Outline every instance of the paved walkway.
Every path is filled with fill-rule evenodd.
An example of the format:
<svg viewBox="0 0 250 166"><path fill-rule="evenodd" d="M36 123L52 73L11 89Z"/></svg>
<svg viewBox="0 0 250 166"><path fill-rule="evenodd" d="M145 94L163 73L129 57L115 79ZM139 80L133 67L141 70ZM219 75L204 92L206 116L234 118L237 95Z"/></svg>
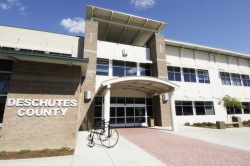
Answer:
<svg viewBox="0 0 250 166"><path fill-rule="evenodd" d="M113 148L107 149L100 145L100 141L96 139L96 144L92 149L87 146L88 141L86 139L89 132L79 132L78 135L74 156L68 156L54 157L34 159L29 159L7 160L0 160L0 166L115 166L164 166L165 164L159 160L143 150L137 146L120 136L118 144Z"/></svg>
<svg viewBox="0 0 250 166"><path fill-rule="evenodd" d="M207 166L223 166L221 165L230 166L243 166L250 165L250 152L238 149L228 147L204 141L191 138L185 137L179 135L161 131L156 129L142 128L122 128L118 130L119 134L154 156L166 164L170 166Z"/></svg>
<svg viewBox="0 0 250 166"><path fill-rule="evenodd" d="M163 128L161 127L156 129L163 131L166 131L170 133L175 134L182 136L193 138L209 142L234 148L245 150L250 152L250 127L238 128L227 128L226 130L210 129L198 127L179 126L177 132L174 132L170 131L170 128Z"/></svg>

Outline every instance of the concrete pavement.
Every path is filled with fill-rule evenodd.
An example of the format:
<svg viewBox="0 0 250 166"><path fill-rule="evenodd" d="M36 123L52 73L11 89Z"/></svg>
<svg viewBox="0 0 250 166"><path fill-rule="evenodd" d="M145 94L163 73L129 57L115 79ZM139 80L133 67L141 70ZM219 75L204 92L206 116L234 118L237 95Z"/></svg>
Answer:
<svg viewBox="0 0 250 166"><path fill-rule="evenodd" d="M197 127L183 126L179 126L177 132L173 132L171 131L171 127L155 127L155 129L157 129L161 131L165 131L172 134L176 134L182 136L196 139L201 140L208 142L226 146L243 150L250 151L250 127L236 128L227 128L224 130L212 129Z"/></svg>
<svg viewBox="0 0 250 166"><path fill-rule="evenodd" d="M84 166L99 166L97 165L106 166L128 166L126 165L133 166L150 166L154 165L157 166L161 166L166 165L159 160L132 143L128 141L121 136L120 136L118 144L113 148L108 149L101 146L100 141L96 139L96 144L92 149L87 146L88 142L86 139L89 132L79 132L78 135L74 156L51 157L47 158L31 159L9 160L6 161L2 160L0 162L0 166Z"/></svg>

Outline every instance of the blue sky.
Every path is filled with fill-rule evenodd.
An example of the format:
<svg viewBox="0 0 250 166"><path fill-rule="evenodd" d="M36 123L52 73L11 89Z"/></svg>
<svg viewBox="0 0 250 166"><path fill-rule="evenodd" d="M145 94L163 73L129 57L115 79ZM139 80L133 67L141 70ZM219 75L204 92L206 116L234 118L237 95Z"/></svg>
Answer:
<svg viewBox="0 0 250 166"><path fill-rule="evenodd" d="M198 44L216 47L229 50L250 54L250 0L0 0L0 24L41 30L74 35L80 36L84 36L84 22L87 4L127 13L166 22L168 24L161 33L168 39L183 41Z"/></svg>

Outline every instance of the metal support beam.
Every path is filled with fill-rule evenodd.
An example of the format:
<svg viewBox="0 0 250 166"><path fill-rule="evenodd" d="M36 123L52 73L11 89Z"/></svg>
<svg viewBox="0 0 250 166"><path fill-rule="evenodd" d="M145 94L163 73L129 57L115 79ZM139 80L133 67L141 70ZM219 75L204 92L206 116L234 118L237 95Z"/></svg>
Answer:
<svg viewBox="0 0 250 166"><path fill-rule="evenodd" d="M196 59L196 58L199 52L199 50L193 50L194 58L195 61Z"/></svg>
<svg viewBox="0 0 250 166"><path fill-rule="evenodd" d="M179 54L180 60L182 58L182 54L183 54L185 48L181 46L183 48L179 48Z"/></svg>
<svg viewBox="0 0 250 166"><path fill-rule="evenodd" d="M10 56L4 56L13 61L20 61L20 60L14 57Z"/></svg>
<svg viewBox="0 0 250 166"><path fill-rule="evenodd" d="M105 36L104 40L106 40L109 30L110 24L109 22L108 25ZM113 10L110 17L110 20L112 20L113 14Z"/></svg>
<svg viewBox="0 0 250 166"><path fill-rule="evenodd" d="M142 31L142 29L141 29L135 38L132 43L133 46L135 42L141 33ZM147 19L144 24L143 26L144 28L147 23L148 21L148 19Z"/></svg>
<svg viewBox="0 0 250 166"><path fill-rule="evenodd" d="M127 27L128 26L124 27L123 31L119 39L118 43L120 43L121 40L127 28ZM128 25L131 19L131 16L129 16L129 18L127 22Z"/></svg>
<svg viewBox="0 0 250 166"><path fill-rule="evenodd" d="M99 18L95 17L93 17L93 20L104 22L105 22L118 25L125 26L136 29L140 29L148 31L157 33L157 30L152 29L138 26L134 25L132 25L125 23L120 23L113 21Z"/></svg>

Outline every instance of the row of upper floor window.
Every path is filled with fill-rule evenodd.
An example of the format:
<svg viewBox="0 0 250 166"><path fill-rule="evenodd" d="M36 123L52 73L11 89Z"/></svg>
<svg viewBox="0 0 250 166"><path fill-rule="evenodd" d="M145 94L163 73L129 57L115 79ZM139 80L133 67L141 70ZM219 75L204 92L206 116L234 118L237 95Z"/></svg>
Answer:
<svg viewBox="0 0 250 166"><path fill-rule="evenodd" d="M114 60L110 64L108 59L97 59L97 68L96 73L97 75L110 76L120 77L127 76L151 76L151 69L150 64L141 63L139 64L135 62L130 62ZM168 75L168 79L171 81L179 81L195 83L204 83L209 84L210 82L209 71L207 70L181 67L171 66L167 66ZM249 75L239 74L234 73L220 72L220 78L223 86L224 85L245 86L250 86L250 80Z"/></svg>
<svg viewBox="0 0 250 166"><path fill-rule="evenodd" d="M227 85L242 86L250 86L250 80L249 75L240 74L232 73L224 72L220 72L220 78L223 85Z"/></svg>
<svg viewBox="0 0 250 166"><path fill-rule="evenodd" d="M130 76L151 76L151 73L150 64L142 63L138 64L135 62L130 62L114 60L110 64L108 59L97 59L97 64L96 75L111 76L117 77ZM113 70L110 70L111 69ZM113 73L110 73L111 72Z"/></svg>
<svg viewBox="0 0 250 166"><path fill-rule="evenodd" d="M168 79L171 81L179 81L190 82L197 83L195 82L204 83L210 83L209 73L208 70L197 69L189 68L182 68L173 66L169 66L167 67L168 73ZM250 86L250 79L249 75L233 73L224 72L220 72L220 77L222 85L226 85L243 86Z"/></svg>

